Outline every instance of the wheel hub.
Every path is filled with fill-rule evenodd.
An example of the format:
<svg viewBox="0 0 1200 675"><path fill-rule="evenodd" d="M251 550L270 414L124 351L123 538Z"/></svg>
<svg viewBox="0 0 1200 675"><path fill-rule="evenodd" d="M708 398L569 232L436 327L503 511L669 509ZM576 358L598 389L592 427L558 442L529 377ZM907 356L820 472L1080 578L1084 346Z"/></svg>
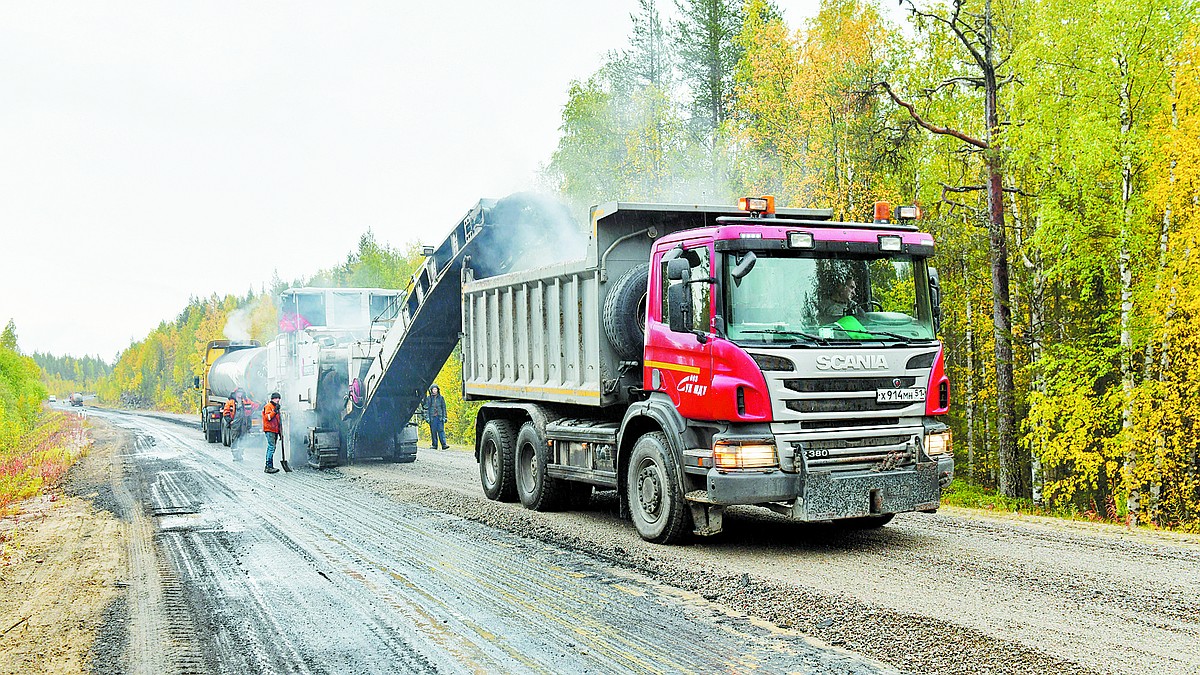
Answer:
<svg viewBox="0 0 1200 675"><path fill-rule="evenodd" d="M639 499L643 512L650 516L654 516L658 513L661 501L660 497L661 489L658 476L652 467L645 467L638 474L639 492Z"/></svg>
<svg viewBox="0 0 1200 675"><path fill-rule="evenodd" d="M484 451L485 455L484 460L487 479L490 485L495 483L499 472L498 463L498 454L493 446L487 445Z"/></svg>

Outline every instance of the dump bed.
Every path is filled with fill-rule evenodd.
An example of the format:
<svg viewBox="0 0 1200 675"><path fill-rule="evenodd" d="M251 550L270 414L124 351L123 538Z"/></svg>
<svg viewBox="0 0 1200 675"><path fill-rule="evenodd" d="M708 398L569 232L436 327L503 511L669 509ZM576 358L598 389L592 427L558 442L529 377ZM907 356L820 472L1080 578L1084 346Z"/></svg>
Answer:
<svg viewBox="0 0 1200 675"><path fill-rule="evenodd" d="M629 402L629 387L641 387L641 355L621 357L607 338L603 318L606 297L629 271L647 263L655 239L679 231L715 226L717 216L746 215L734 207L622 203L613 202L592 208L587 254L582 260L476 280L469 264L463 270L462 303L463 390L468 399L511 399L602 406ZM826 221L832 212L814 209L779 209L780 216ZM645 301L640 304L644 322Z"/></svg>
<svg viewBox="0 0 1200 675"><path fill-rule="evenodd" d="M614 365L606 352L600 325L601 294L597 268L578 262L486 279L463 286L463 374L465 393L471 398L509 398L599 406L613 402L612 391L606 396L601 383L613 380Z"/></svg>

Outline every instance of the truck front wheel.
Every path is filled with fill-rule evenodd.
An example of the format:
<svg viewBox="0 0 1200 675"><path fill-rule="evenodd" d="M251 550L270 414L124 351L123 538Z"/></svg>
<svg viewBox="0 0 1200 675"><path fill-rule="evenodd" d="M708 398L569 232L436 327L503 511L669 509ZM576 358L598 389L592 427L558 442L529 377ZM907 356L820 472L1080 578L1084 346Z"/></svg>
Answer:
<svg viewBox="0 0 1200 675"><path fill-rule="evenodd" d="M509 502L515 501L517 497L514 462L516 427L510 420L496 419L487 422L480 437L479 454L480 479L484 494L490 500Z"/></svg>
<svg viewBox="0 0 1200 675"><path fill-rule="evenodd" d="M517 496L526 508L537 511L549 511L557 507L560 495L560 481L547 475L546 470L549 458L549 449L543 436L533 422L526 422L521 428L516 438L515 469Z"/></svg>
<svg viewBox="0 0 1200 675"><path fill-rule="evenodd" d="M653 432L644 435L634 444L627 471L626 494L632 519L639 534L645 540L656 543L668 544L678 542L688 531L689 510L678 484L676 467L672 459L666 436L661 432Z"/></svg>

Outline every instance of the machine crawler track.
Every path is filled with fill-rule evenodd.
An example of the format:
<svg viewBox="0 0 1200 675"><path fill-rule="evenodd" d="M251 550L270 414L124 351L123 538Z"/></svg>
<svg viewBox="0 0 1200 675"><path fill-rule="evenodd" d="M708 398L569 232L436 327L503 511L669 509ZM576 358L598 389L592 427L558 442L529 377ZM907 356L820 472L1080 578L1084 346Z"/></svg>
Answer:
<svg viewBox="0 0 1200 675"><path fill-rule="evenodd" d="M337 448L322 448L315 451L309 451L308 464L311 468L318 469L324 469L336 467L340 464L339 456Z"/></svg>

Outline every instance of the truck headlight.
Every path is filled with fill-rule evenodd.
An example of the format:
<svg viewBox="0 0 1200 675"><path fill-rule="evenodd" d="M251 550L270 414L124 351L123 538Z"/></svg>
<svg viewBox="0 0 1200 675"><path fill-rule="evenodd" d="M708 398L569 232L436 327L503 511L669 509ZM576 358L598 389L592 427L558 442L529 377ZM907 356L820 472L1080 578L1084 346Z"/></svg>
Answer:
<svg viewBox="0 0 1200 675"><path fill-rule="evenodd" d="M774 468L778 466L775 444L758 441L748 442L724 441L718 441L714 446L713 453L714 465L717 469L724 470L759 469Z"/></svg>
<svg viewBox="0 0 1200 675"><path fill-rule="evenodd" d="M948 455L952 453L952 431L948 429L942 432L929 434L924 437L925 453L931 457L936 457L944 455Z"/></svg>

